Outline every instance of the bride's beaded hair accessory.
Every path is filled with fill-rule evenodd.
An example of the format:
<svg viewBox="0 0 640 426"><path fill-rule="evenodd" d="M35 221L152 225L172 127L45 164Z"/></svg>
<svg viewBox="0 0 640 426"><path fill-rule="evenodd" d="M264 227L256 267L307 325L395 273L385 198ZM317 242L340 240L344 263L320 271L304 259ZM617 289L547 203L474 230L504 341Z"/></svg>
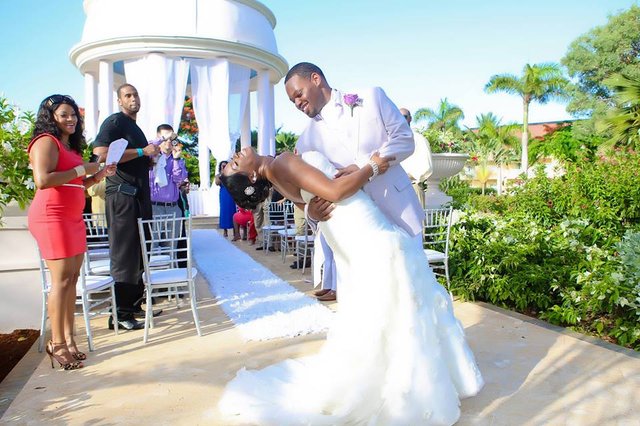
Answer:
<svg viewBox="0 0 640 426"><path fill-rule="evenodd" d="M247 186L244 190L244 194L248 196L250 196L254 194L255 192L255 187L253 186Z"/></svg>

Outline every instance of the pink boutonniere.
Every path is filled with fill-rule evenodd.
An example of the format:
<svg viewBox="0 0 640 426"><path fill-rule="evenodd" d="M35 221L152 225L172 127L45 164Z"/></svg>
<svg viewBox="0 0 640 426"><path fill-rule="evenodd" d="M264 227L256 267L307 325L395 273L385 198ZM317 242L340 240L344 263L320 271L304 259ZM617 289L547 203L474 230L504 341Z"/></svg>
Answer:
<svg viewBox="0 0 640 426"><path fill-rule="evenodd" d="M361 106L363 101L363 99L359 98L357 94L345 94L343 98L344 99L344 103L350 108L351 112L351 116L353 117L353 111L356 106Z"/></svg>

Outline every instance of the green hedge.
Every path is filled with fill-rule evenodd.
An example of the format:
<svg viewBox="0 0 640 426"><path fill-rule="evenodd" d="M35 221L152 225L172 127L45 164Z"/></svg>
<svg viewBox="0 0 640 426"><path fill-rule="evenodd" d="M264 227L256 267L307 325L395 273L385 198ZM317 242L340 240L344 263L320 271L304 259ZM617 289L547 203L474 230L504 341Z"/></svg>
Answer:
<svg viewBox="0 0 640 426"><path fill-rule="evenodd" d="M637 153L617 151L589 162L568 164L561 178L547 178L541 171L514 190L510 195L482 197L471 195L465 200L465 212L452 230L450 256L453 292L464 298L481 300L543 318L552 323L571 327L640 350L640 179L639 175L640 157Z"/></svg>

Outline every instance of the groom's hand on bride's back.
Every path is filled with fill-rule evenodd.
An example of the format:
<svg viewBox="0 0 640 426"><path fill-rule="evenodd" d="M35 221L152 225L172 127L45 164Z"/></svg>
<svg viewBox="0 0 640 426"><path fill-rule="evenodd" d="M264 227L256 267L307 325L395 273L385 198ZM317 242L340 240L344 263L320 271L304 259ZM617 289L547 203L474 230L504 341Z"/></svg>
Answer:
<svg viewBox="0 0 640 426"><path fill-rule="evenodd" d="M359 170L358 166L354 164L351 165L343 168L338 168L334 178L339 178L339 177L348 175L355 172Z"/></svg>
<svg viewBox="0 0 640 426"><path fill-rule="evenodd" d="M317 221L326 221L331 217L331 213L335 207L333 203L323 199L316 196L310 200L307 209L307 214L308 218Z"/></svg>

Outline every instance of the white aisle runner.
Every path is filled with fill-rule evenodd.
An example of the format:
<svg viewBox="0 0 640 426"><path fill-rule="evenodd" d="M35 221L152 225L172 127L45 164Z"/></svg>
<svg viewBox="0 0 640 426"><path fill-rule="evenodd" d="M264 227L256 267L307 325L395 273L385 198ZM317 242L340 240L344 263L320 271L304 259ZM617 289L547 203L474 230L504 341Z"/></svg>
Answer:
<svg viewBox="0 0 640 426"><path fill-rule="evenodd" d="M211 291L219 301L223 310L230 318L246 340L263 340L282 337L290 337L323 331L328 328L332 318L332 311L312 298L297 290L240 250L214 230L192 230L192 254L198 269L207 280Z"/></svg>

